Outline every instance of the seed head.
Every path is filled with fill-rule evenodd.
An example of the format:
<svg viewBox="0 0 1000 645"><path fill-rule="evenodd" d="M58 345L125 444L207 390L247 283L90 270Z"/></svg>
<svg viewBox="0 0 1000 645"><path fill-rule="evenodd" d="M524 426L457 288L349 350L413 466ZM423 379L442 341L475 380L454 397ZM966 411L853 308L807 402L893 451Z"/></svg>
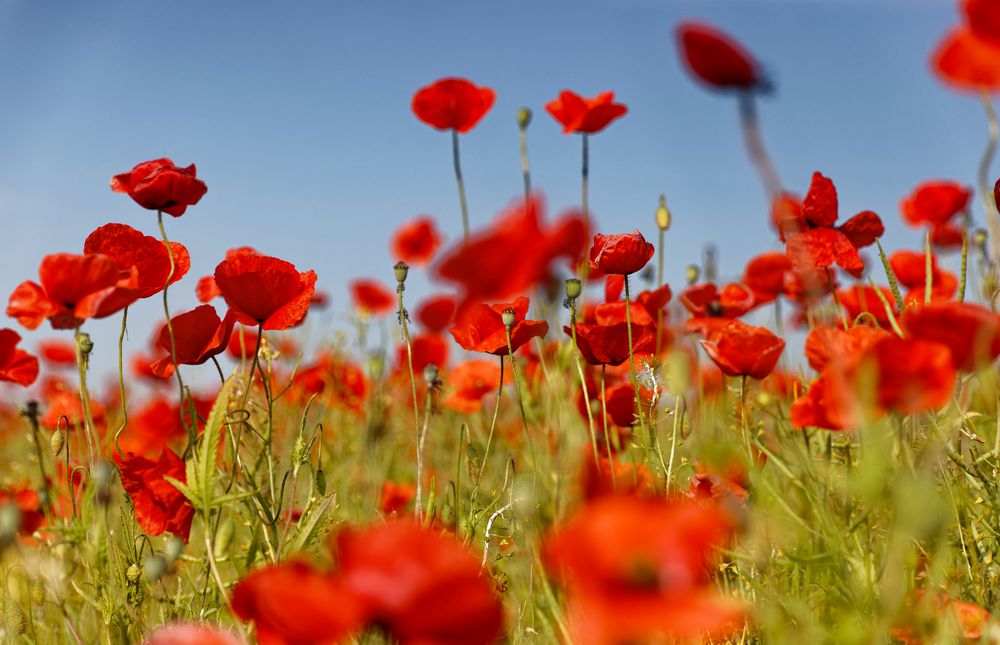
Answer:
<svg viewBox="0 0 1000 645"><path fill-rule="evenodd" d="M686 278L688 285L693 285L698 282L700 275L700 269L698 265L692 264L686 268Z"/></svg>
<svg viewBox="0 0 1000 645"><path fill-rule="evenodd" d="M407 277L409 268L407 264L402 261L398 261L394 266L394 272L396 280L399 285L402 285L405 281Z"/></svg>
<svg viewBox="0 0 1000 645"><path fill-rule="evenodd" d="M582 285L580 280L575 278L566 279L565 288L566 297L571 300L574 300L579 297L582 291Z"/></svg>
<svg viewBox="0 0 1000 645"><path fill-rule="evenodd" d="M666 231L669 229L671 222L671 211L666 207L665 196L661 195L659 198L659 205L656 212L656 220L658 228L662 231Z"/></svg>
<svg viewBox="0 0 1000 645"><path fill-rule="evenodd" d="M530 123L532 119L532 112L529 108L525 107L521 107L518 111L517 116L518 126L522 129L526 129Z"/></svg>
<svg viewBox="0 0 1000 645"><path fill-rule="evenodd" d="M52 434L50 440L50 445L53 455L56 456L60 455L65 444L65 433L61 428L57 428Z"/></svg>
<svg viewBox="0 0 1000 645"><path fill-rule="evenodd" d="M510 308L505 308L502 313L502 319L503 323L508 330L513 326L516 320L515 314L514 310Z"/></svg>

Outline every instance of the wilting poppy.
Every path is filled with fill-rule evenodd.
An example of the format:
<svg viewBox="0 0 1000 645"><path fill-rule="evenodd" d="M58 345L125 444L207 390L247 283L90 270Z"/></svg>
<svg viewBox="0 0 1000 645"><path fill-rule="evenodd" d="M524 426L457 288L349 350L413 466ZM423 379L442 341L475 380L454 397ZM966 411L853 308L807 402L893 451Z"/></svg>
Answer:
<svg viewBox="0 0 1000 645"><path fill-rule="evenodd" d="M595 235L590 252L590 266L591 270L604 274L628 275L639 271L649 262L655 251L655 247L644 239L640 231L636 230L629 234Z"/></svg>
<svg viewBox="0 0 1000 645"><path fill-rule="evenodd" d="M545 106L550 115L563 126L563 133L568 134L572 133L595 134L607 127L611 122L625 115L628 111L626 105L614 102L614 92L604 92L591 99L586 98L568 90L563 90L557 98L551 101Z"/></svg>
<svg viewBox="0 0 1000 645"><path fill-rule="evenodd" d="M676 32L683 59L689 72L702 83L714 89L752 90L767 85L761 74L759 66L747 50L732 38L718 29L708 24L694 21L687 21L678 25Z"/></svg>
<svg viewBox="0 0 1000 645"><path fill-rule="evenodd" d="M495 100L495 92L486 86L480 87L465 79L457 78L444 78L418 90L413 97L411 107L413 112L421 122L441 130L454 130L460 133L465 133L472 129L485 115L491 108Z"/></svg>
<svg viewBox="0 0 1000 645"><path fill-rule="evenodd" d="M708 579L708 571L714 548L727 540L731 524L716 506L692 501L672 502L628 496L603 496L592 501L546 538L543 548L544 567L565 587L572 642L588 645L611 645L615 643L722 638L743 627L744 609L738 602L719 596Z"/></svg>
<svg viewBox="0 0 1000 645"><path fill-rule="evenodd" d="M433 332L440 332L448 328L454 316L456 307L456 301L454 297L446 295L428 297L418 305L415 316L417 321L427 330Z"/></svg>
<svg viewBox="0 0 1000 645"><path fill-rule="evenodd" d="M864 211L852 217L838 227L834 226L838 218L838 200L836 188L831 180L818 172L814 172L808 193L799 208L789 208L783 211L785 219L779 223L779 230L784 231L787 247L787 255L797 269L828 268L836 264L856 278L861 276L864 266L857 249L873 244L884 232L884 227L878 215L871 211Z"/></svg>
<svg viewBox="0 0 1000 645"><path fill-rule="evenodd" d="M12 382L26 387L30 385L36 380L39 370L39 359L18 347L21 337L16 331L4 327L0 332L0 381Z"/></svg>
<svg viewBox="0 0 1000 645"><path fill-rule="evenodd" d="M473 645L493 643L499 638L503 624L502 605L493 592L489 578L482 575L480 563L457 538L405 521L394 521L364 530L342 530L336 536L334 546L339 575L344 585L370 612L370 620L386 629L392 639L402 643L458 643Z"/></svg>
<svg viewBox="0 0 1000 645"><path fill-rule="evenodd" d="M173 343L171 340L170 329L164 324L159 333L158 347L167 353L151 365L153 373L162 377L169 377L175 370L174 353L177 365L198 365L223 352L226 348L233 328L234 318L233 313L228 313L224 320L220 319L214 307L206 304L171 318L171 327L173 331Z"/></svg>
<svg viewBox="0 0 1000 645"><path fill-rule="evenodd" d="M976 304L953 302L933 302L927 305L907 308L902 320L902 325L912 337L943 344L949 349L954 367L959 370L968 372L990 365L1000 354L1000 316Z"/></svg>
<svg viewBox="0 0 1000 645"><path fill-rule="evenodd" d="M192 164L186 167L177 167L168 157L137 164L131 171L116 175L111 179L110 186L114 192L126 193L143 208L165 212L175 217L183 215L188 206L197 204L207 191L205 183L196 177L196 165Z"/></svg>
<svg viewBox="0 0 1000 645"><path fill-rule="evenodd" d="M270 256L239 254L227 258L217 266L214 276L218 288L240 323L253 326L262 325L264 330L282 330L299 324L306 315L315 289L316 274L313 270L301 273L290 263Z"/></svg>
<svg viewBox="0 0 1000 645"><path fill-rule="evenodd" d="M80 326L86 318L110 315L113 311L102 310L102 303L117 287L134 288L136 284L134 274L122 279L120 269L110 257L98 254L80 255L58 253L44 256L39 268L40 284L30 281L23 282L11 293L6 313L28 329L35 329L47 318L54 329L70 329Z"/></svg>
<svg viewBox="0 0 1000 645"><path fill-rule="evenodd" d="M377 281L370 279L360 279L350 282L350 288L355 308L371 315L382 315L397 310L397 299L394 293Z"/></svg>
<svg viewBox="0 0 1000 645"><path fill-rule="evenodd" d="M446 378L446 386L449 392L443 401L444 406L464 414L474 413L481 408L483 398L489 394L497 392L500 384L500 368L496 361L477 359L463 362L458 365L449 372ZM505 383L510 380L509 374L504 374Z"/></svg>
<svg viewBox="0 0 1000 645"><path fill-rule="evenodd" d="M932 244L942 247L961 247L963 243L963 228L953 220L967 211L972 194L971 190L958 182L943 180L922 182L908 195L901 200L900 208L904 221L911 226L926 226L930 229Z"/></svg>
<svg viewBox="0 0 1000 645"><path fill-rule="evenodd" d="M509 309L514 315L514 322L510 330L510 347L515 351L521 346L535 337L544 337L548 331L548 323L544 321L526 320L529 304L529 299L521 295L514 302L489 305L481 304L473 308L465 318L449 330L457 342L466 350L493 354L499 356L505 356L509 354L506 328L503 321L503 313Z"/></svg>
<svg viewBox="0 0 1000 645"><path fill-rule="evenodd" d="M242 641L233 633L217 626L200 623L177 623L156 628L141 645L242 645Z"/></svg>
<svg viewBox="0 0 1000 645"><path fill-rule="evenodd" d="M127 454L122 458L115 456L118 463L123 488L131 499L136 521L146 534L156 536L168 531L187 542L194 514L194 508L183 494L164 477L169 477L186 484L186 473L185 462L175 453L167 447L156 461L139 455Z"/></svg>
<svg viewBox="0 0 1000 645"><path fill-rule="evenodd" d="M422 216L403 224L396 231L390 241L390 246L394 259L405 262L412 266L420 266L430 261L440 246L442 241L441 237L437 230L434 219L428 216Z"/></svg>
<svg viewBox="0 0 1000 645"><path fill-rule="evenodd" d="M747 376L759 380L767 376L775 367L785 346L785 342L765 328L753 326L734 320L711 331L707 338L699 342L707 354L727 376Z"/></svg>
<svg viewBox="0 0 1000 645"><path fill-rule="evenodd" d="M245 621L252 621L256 624L257 636L262 645L289 645L331 643L340 642L352 633L362 629L368 613L362 602L329 575L315 570L305 563L293 561L256 570L244 577L233 590L231 605L234 615Z"/></svg>

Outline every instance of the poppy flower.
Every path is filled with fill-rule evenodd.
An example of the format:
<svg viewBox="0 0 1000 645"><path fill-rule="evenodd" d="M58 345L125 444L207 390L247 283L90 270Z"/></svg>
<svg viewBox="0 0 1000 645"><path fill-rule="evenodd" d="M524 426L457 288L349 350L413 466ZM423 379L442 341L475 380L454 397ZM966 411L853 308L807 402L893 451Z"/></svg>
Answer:
<svg viewBox="0 0 1000 645"><path fill-rule="evenodd" d="M413 96L411 106L413 112L420 121L439 130L454 130L460 133L466 133L476 126L491 108L495 100L495 93L491 88L478 86L465 79L457 78L444 78L418 90Z"/></svg>
<svg viewBox="0 0 1000 645"><path fill-rule="evenodd" d="M397 229L390 241L390 246L393 257L412 266L420 266L430 261L440 246L442 241L441 237L436 227L434 219L428 216L422 216L404 224Z"/></svg>
<svg viewBox="0 0 1000 645"><path fill-rule="evenodd" d="M696 499L708 500L731 499L741 502L745 501L749 495L748 490L750 483L745 469L738 466L715 470L709 470L696 463L695 472L692 476L689 488L689 495Z"/></svg>
<svg viewBox="0 0 1000 645"><path fill-rule="evenodd" d="M694 21L686 21L678 25L676 33L682 56L688 70L695 78L712 89L745 91L765 88L767 84L763 78L759 66L747 50L732 38L718 29L708 24Z"/></svg>
<svg viewBox="0 0 1000 645"><path fill-rule="evenodd" d="M241 641L235 634L220 627L204 623L177 623L156 628L141 645L242 645Z"/></svg>
<svg viewBox="0 0 1000 645"><path fill-rule="evenodd" d="M628 642L692 641L708 637L722 639L743 627L745 609L741 604L718 595L707 576L714 548L723 544L730 533L730 522L715 505L686 501L665 501L618 495L595 498L544 540L543 559L545 567L565 588L572 641L584 645L609 645Z"/></svg>
<svg viewBox="0 0 1000 645"><path fill-rule="evenodd" d="M792 264L785 253L775 251L763 253L751 259L746 265L741 282L752 290L754 307L774 301L779 295L785 294L785 275L792 270Z"/></svg>
<svg viewBox="0 0 1000 645"><path fill-rule="evenodd" d="M483 398L490 394L498 391L501 372L499 365L491 360L476 359L463 362L450 371L445 380L446 386L450 393L442 402L445 406L459 413L468 414L476 412L481 409ZM510 378L505 372L504 377L505 382L509 382Z"/></svg>
<svg viewBox="0 0 1000 645"><path fill-rule="evenodd" d="M469 351L489 353L498 356L505 356L509 354L506 328L503 321L503 314L507 309L514 313L515 321L510 330L510 346L514 351L535 337L544 337L548 331L548 323L544 321L526 320L529 304L529 299L521 295L514 302L489 305L481 304L473 308L465 318L449 330L460 346Z"/></svg>
<svg viewBox="0 0 1000 645"><path fill-rule="evenodd" d="M46 363L53 366L76 366L76 348L73 342L60 339L51 338L40 341L37 347L40 358Z"/></svg>
<svg viewBox="0 0 1000 645"><path fill-rule="evenodd" d="M775 367L785 346L785 342L765 328L751 326L739 321L731 321L725 325L712 330L708 337L699 342L708 355L724 374L732 377L745 376L760 380L767 376Z"/></svg>
<svg viewBox="0 0 1000 645"><path fill-rule="evenodd" d="M500 637L503 624L503 608L493 591L489 576L483 576L479 562L458 539L408 521L393 521L364 530L343 529L336 536L334 546L340 579L346 589L370 611L370 620L386 629L391 639L403 643L459 643L470 645L494 643Z"/></svg>
<svg viewBox="0 0 1000 645"><path fill-rule="evenodd" d="M44 428L55 429L61 425L65 428L65 423L60 424L60 420L65 417L70 428L82 427L84 423L84 414L79 391L61 381L54 380L46 384L45 391L45 413L39 421ZM106 422L106 415L105 408L91 392L91 415L95 425L100 432Z"/></svg>
<svg viewBox="0 0 1000 645"><path fill-rule="evenodd" d="M239 254L227 258L217 266L214 276L218 288L240 323L252 326L261 326L265 330L282 330L299 324L306 315L315 289L316 275L314 271L299 273L291 263L269 256L245 254Z"/></svg>
<svg viewBox="0 0 1000 645"><path fill-rule="evenodd" d="M444 338L436 334L418 334L411 337L412 364L415 375L419 378L426 366L433 365L441 369L447 364L449 353L449 345ZM402 372L408 372L409 366L408 350L405 344L400 344L397 348L397 367Z"/></svg>
<svg viewBox="0 0 1000 645"><path fill-rule="evenodd" d="M254 621L260 645L291 645L341 642L351 634L362 629L367 617L366 608L362 602L329 575L315 570L305 563L293 561L256 570L244 577L234 588L231 603L233 613L243 621Z"/></svg>
<svg viewBox="0 0 1000 645"><path fill-rule="evenodd" d="M173 344L171 340L170 329L164 324L159 333L158 347L167 353L150 366L153 373L162 377L170 377L176 369L172 354L176 354L177 365L199 365L225 351L234 325L233 313L228 313L224 320L220 319L214 307L206 304L171 318L171 326L173 330Z"/></svg>
<svg viewBox="0 0 1000 645"><path fill-rule="evenodd" d="M1000 316L976 304L953 302L933 302L926 305L906 308L901 324L912 337L943 344L949 349L954 367L961 371L970 372L991 364L1000 354Z"/></svg>
<svg viewBox="0 0 1000 645"><path fill-rule="evenodd" d="M171 285L184 277L190 268L190 259L188 251L182 244L175 242L170 243L170 255L162 241L151 236L147 236L127 225L111 223L98 228L87 237L84 244L84 254L102 254L112 259L125 278L134 271L136 281L127 288L119 287L101 302L98 318L120 310L138 299L147 298L163 291L169 274ZM173 275L171 272L171 253L173 258Z"/></svg>
<svg viewBox="0 0 1000 645"><path fill-rule="evenodd" d="M622 365L629 357L629 330L626 322L617 322L610 324L591 324L577 323L575 333L577 346L585 360L592 365ZM655 347L656 339L655 327L647 325L633 324L632 331L632 354L651 353ZM564 332L572 337L574 330L569 326L564 326Z"/></svg>
<svg viewBox="0 0 1000 645"><path fill-rule="evenodd" d="M636 230L629 234L595 235L590 252L590 269L603 274L629 275L638 272L649 262L655 251L653 244L647 242L639 231Z"/></svg>
<svg viewBox="0 0 1000 645"><path fill-rule="evenodd" d="M0 489L0 508L4 505L11 505L17 508L20 515L20 523L17 529L21 535L30 536L45 524L45 516L40 497L36 491L26 488L17 488L13 489Z"/></svg>
<svg viewBox="0 0 1000 645"><path fill-rule="evenodd" d="M181 420L181 410L177 403L159 395L152 399L136 410L130 410L128 422L118 440L118 445L124 452L137 454L149 459L157 459L167 447L186 438L187 430ZM207 418L214 402L214 397L191 396L185 398L185 403L192 402L199 418Z"/></svg>
<svg viewBox="0 0 1000 645"><path fill-rule="evenodd" d="M36 380L39 370L39 359L18 347L21 337L16 331L4 327L0 332L0 381L12 382L25 387L29 386Z"/></svg>
<svg viewBox="0 0 1000 645"><path fill-rule="evenodd" d="M955 89L974 91L994 91L1000 88L1000 42L982 37L965 24L949 31L940 42L932 55L930 63L932 69L941 81Z"/></svg>
<svg viewBox="0 0 1000 645"><path fill-rule="evenodd" d="M630 383L619 383L619 384L606 388L604 406L607 410L608 418L616 427L625 429L630 428L636 423L636 403L634 386ZM643 409L648 411L653 397L653 391L647 388L640 387L640 401L643 405Z"/></svg>
<svg viewBox="0 0 1000 645"><path fill-rule="evenodd" d="M944 180L922 182L907 196L901 200L900 209L905 222L914 227L925 225L930 229L932 245L947 248L961 247L963 242L963 228L954 222L955 217L967 212L972 193L970 189L957 182Z"/></svg>
<svg viewBox="0 0 1000 645"><path fill-rule="evenodd" d="M989 611L975 604L954 599L943 593L926 591L918 588L914 594L914 598L909 601L907 609L909 624L901 624L891 629L890 633L893 638L905 645L921 645L943 635L935 629L938 621L948 621L948 635L961 637L960 642L972 643L981 641L991 615Z"/></svg>
<svg viewBox="0 0 1000 645"><path fill-rule="evenodd" d="M352 412L361 413L364 409L367 396L370 390L370 385L362 369L357 365L341 357L326 353L320 355L314 363L303 366L298 372L293 382L293 393L307 398L313 394L327 393L329 402L342 406Z"/></svg>
<svg viewBox="0 0 1000 645"><path fill-rule="evenodd" d="M428 332L440 332L446 329L451 323L455 313L456 301L452 296L442 295L427 298L420 303L416 310L416 319Z"/></svg>
<svg viewBox="0 0 1000 645"><path fill-rule="evenodd" d="M129 453L122 458L116 455L123 488L131 499L136 520L142 530L150 536L156 536L168 531L187 542L194 514L194 508L183 494L164 477L170 477L183 483L187 482L185 462L175 453L167 447L156 461L141 456Z"/></svg>
<svg viewBox="0 0 1000 645"><path fill-rule="evenodd" d="M177 167L168 157L137 164L131 171L116 175L111 180L110 185L113 192L126 193L143 208L165 212L175 217L183 216L187 207L198 203L208 190L205 183L196 177L196 165L192 164L186 167Z"/></svg>
<svg viewBox="0 0 1000 645"><path fill-rule="evenodd" d="M550 277L552 264L562 257L576 265L586 247L585 222L581 212L570 211L551 224L545 222L543 200L534 194L528 200L516 200L512 206L498 214L492 226L472 234L466 243L458 244L444 254L435 268L436 277L460 286L462 290L457 311L463 314L473 303L506 300L527 292Z"/></svg>
<svg viewBox="0 0 1000 645"><path fill-rule="evenodd" d="M899 250L890 255L889 262L899 284L905 287L909 290L905 297L907 304L921 304L925 301L926 279L926 259L925 254L906 250ZM931 300L948 300L955 294L958 284L957 277L952 273L939 268L936 256L931 254Z"/></svg>
<svg viewBox="0 0 1000 645"><path fill-rule="evenodd" d="M590 449L586 447L583 467L580 474L580 485L584 500L590 501L604 496L619 495L649 496L656 493L649 470L644 464L633 464L620 460L612 461L602 454L595 461Z"/></svg>
<svg viewBox="0 0 1000 645"><path fill-rule="evenodd" d="M389 481L385 481L381 489L379 507L380 511L386 515L390 515L403 511L415 497L415 487L411 484Z"/></svg>
<svg viewBox="0 0 1000 645"><path fill-rule="evenodd" d="M848 288L837 291L837 299L849 323L854 321L864 312L871 314L881 327L887 328L891 327L891 321L879 293L884 297L886 302L889 303L891 312L895 317L899 312L892 292L888 287L880 286L874 288L869 285L857 284Z"/></svg>
<svg viewBox="0 0 1000 645"><path fill-rule="evenodd" d="M864 211L852 217L838 227L834 226L838 218L838 198L836 189L832 181L818 172L814 172L809 190L800 208L790 208L786 214L790 219L779 223L779 229L786 232L787 255L796 269L828 268L835 264L857 278L865 268L857 250L872 244L884 233L884 227L878 215L871 211Z"/></svg>
<svg viewBox="0 0 1000 645"><path fill-rule="evenodd" d="M350 288L355 308L370 315L382 315L397 310L397 299L394 293L377 281L369 279L360 279L350 282Z"/></svg>
<svg viewBox="0 0 1000 645"><path fill-rule="evenodd" d="M888 331L882 328L868 326L859 324L844 330L838 327L815 327L807 334L804 350L805 355L810 366L818 372L824 371L830 364L843 360L850 360L854 357L865 353L878 341L890 335Z"/></svg>
<svg viewBox="0 0 1000 645"><path fill-rule="evenodd" d="M724 326L727 321L738 318L752 309L756 303L753 291L746 285L739 283L728 283L720 289L713 283L701 283L687 288L679 296L679 300L692 316L684 325L685 332L707 335L716 327Z"/></svg>
<svg viewBox="0 0 1000 645"><path fill-rule="evenodd" d="M578 133L587 134L594 134L603 130L613 121L625 115L628 110L624 104L614 103L614 92L604 92L591 99L586 98L568 90L563 90L558 97L545 105L546 109L554 119L562 125L564 134Z"/></svg>
<svg viewBox="0 0 1000 645"><path fill-rule="evenodd" d="M72 329L78 327L88 318L110 315L115 312L102 310L102 302L118 287L135 288L134 276L123 279L115 262L107 256L98 254L80 255L58 253L45 256L42 260L39 269L40 283L26 281L17 286L10 296L6 313L28 329L36 329L47 318L54 329Z"/></svg>

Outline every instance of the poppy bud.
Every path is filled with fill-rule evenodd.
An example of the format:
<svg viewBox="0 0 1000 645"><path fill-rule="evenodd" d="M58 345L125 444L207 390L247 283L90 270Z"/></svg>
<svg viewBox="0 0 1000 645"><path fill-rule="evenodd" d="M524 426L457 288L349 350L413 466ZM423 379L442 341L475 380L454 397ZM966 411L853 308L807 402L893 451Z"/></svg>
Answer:
<svg viewBox="0 0 1000 645"><path fill-rule="evenodd" d="M409 268L407 264L403 261L399 261L394 267L394 272L396 280L400 285L404 283L407 277Z"/></svg>
<svg viewBox="0 0 1000 645"><path fill-rule="evenodd" d="M126 578L130 583L134 584L138 581L142 574L142 569L137 563L133 563L126 569Z"/></svg>
<svg viewBox="0 0 1000 645"><path fill-rule="evenodd" d="M60 455L65 444L65 434L62 429L58 428L52 433L50 440L50 445L53 455L56 456Z"/></svg>
<svg viewBox="0 0 1000 645"><path fill-rule="evenodd" d="M93 343L88 333L80 333L77 343L80 352L85 356L89 356L93 349Z"/></svg>
<svg viewBox="0 0 1000 645"><path fill-rule="evenodd" d="M566 297L573 300L580 296L582 289L582 285L580 279L571 278L566 280L565 285L566 293Z"/></svg>
<svg viewBox="0 0 1000 645"><path fill-rule="evenodd" d="M425 366L423 371L423 375L426 383L432 387L437 383L439 375L439 369L435 364L430 363Z"/></svg>
<svg viewBox="0 0 1000 645"><path fill-rule="evenodd" d="M321 468L316 471L314 481L315 487L320 496L325 495L326 489L326 480L325 471Z"/></svg>
<svg viewBox="0 0 1000 645"><path fill-rule="evenodd" d="M658 228L662 231L666 231L669 229L671 222L671 213L666 205L665 198L662 194L659 199L659 205L656 212L656 220Z"/></svg>
<svg viewBox="0 0 1000 645"><path fill-rule="evenodd" d="M699 279L700 275L700 269L698 265L692 264L686 268L686 278L688 285L693 285L697 283Z"/></svg>
<svg viewBox="0 0 1000 645"><path fill-rule="evenodd" d="M973 234L973 243L977 249L985 253L986 244L987 238L987 232L983 229L976 229Z"/></svg>
<svg viewBox="0 0 1000 645"><path fill-rule="evenodd" d="M516 319L514 309L508 308L503 310L502 315L502 321L505 326L508 330L514 325Z"/></svg>
<svg viewBox="0 0 1000 645"><path fill-rule="evenodd" d="M216 536L213 550L213 554L216 559L222 558L226 553L230 544L235 531L235 522L230 518L226 518L220 525Z"/></svg>
<svg viewBox="0 0 1000 645"><path fill-rule="evenodd" d="M519 108L517 115L518 126L522 129L526 129L530 123L532 119L532 112L528 107Z"/></svg>

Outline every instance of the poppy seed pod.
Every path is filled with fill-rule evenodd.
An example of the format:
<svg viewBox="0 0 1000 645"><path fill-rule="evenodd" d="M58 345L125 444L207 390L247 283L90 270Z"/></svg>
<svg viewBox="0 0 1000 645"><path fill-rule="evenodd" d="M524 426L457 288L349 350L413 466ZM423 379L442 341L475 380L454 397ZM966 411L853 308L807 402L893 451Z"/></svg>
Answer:
<svg viewBox="0 0 1000 645"><path fill-rule="evenodd" d="M519 128L525 129L529 126L532 119L533 112L527 107L523 107L518 109L517 115L517 119Z"/></svg>
<svg viewBox="0 0 1000 645"><path fill-rule="evenodd" d="M516 318L514 309L508 308L503 310L502 315L502 320L505 327L509 329L514 325Z"/></svg>
<svg viewBox="0 0 1000 645"><path fill-rule="evenodd" d="M401 286L407 278L409 266L403 261L398 261L394 266L394 272L396 280Z"/></svg>
<svg viewBox="0 0 1000 645"><path fill-rule="evenodd" d="M89 356L93 349L93 343L88 333L80 333L77 343L80 351L83 356Z"/></svg>
<svg viewBox="0 0 1000 645"><path fill-rule="evenodd" d="M573 300L580 296L582 289L582 285L580 279L571 278L566 280L565 285L565 289L566 297Z"/></svg>
<svg viewBox="0 0 1000 645"><path fill-rule="evenodd" d="M65 444L65 433L58 427L51 436L50 441L50 445L53 455L56 456L60 455Z"/></svg>
<svg viewBox="0 0 1000 645"><path fill-rule="evenodd" d="M662 231L666 231L669 229L671 222L671 211L666 207L665 196L661 195L659 199L659 205L656 212L656 220L658 228Z"/></svg>
<svg viewBox="0 0 1000 645"><path fill-rule="evenodd" d="M692 264L686 268L685 276L688 284L693 285L697 283L699 279L700 275L700 269L698 265Z"/></svg>
<svg viewBox="0 0 1000 645"><path fill-rule="evenodd" d="M987 232L983 229L976 229L973 234L973 242L974 246L982 252L985 252L987 237Z"/></svg>

